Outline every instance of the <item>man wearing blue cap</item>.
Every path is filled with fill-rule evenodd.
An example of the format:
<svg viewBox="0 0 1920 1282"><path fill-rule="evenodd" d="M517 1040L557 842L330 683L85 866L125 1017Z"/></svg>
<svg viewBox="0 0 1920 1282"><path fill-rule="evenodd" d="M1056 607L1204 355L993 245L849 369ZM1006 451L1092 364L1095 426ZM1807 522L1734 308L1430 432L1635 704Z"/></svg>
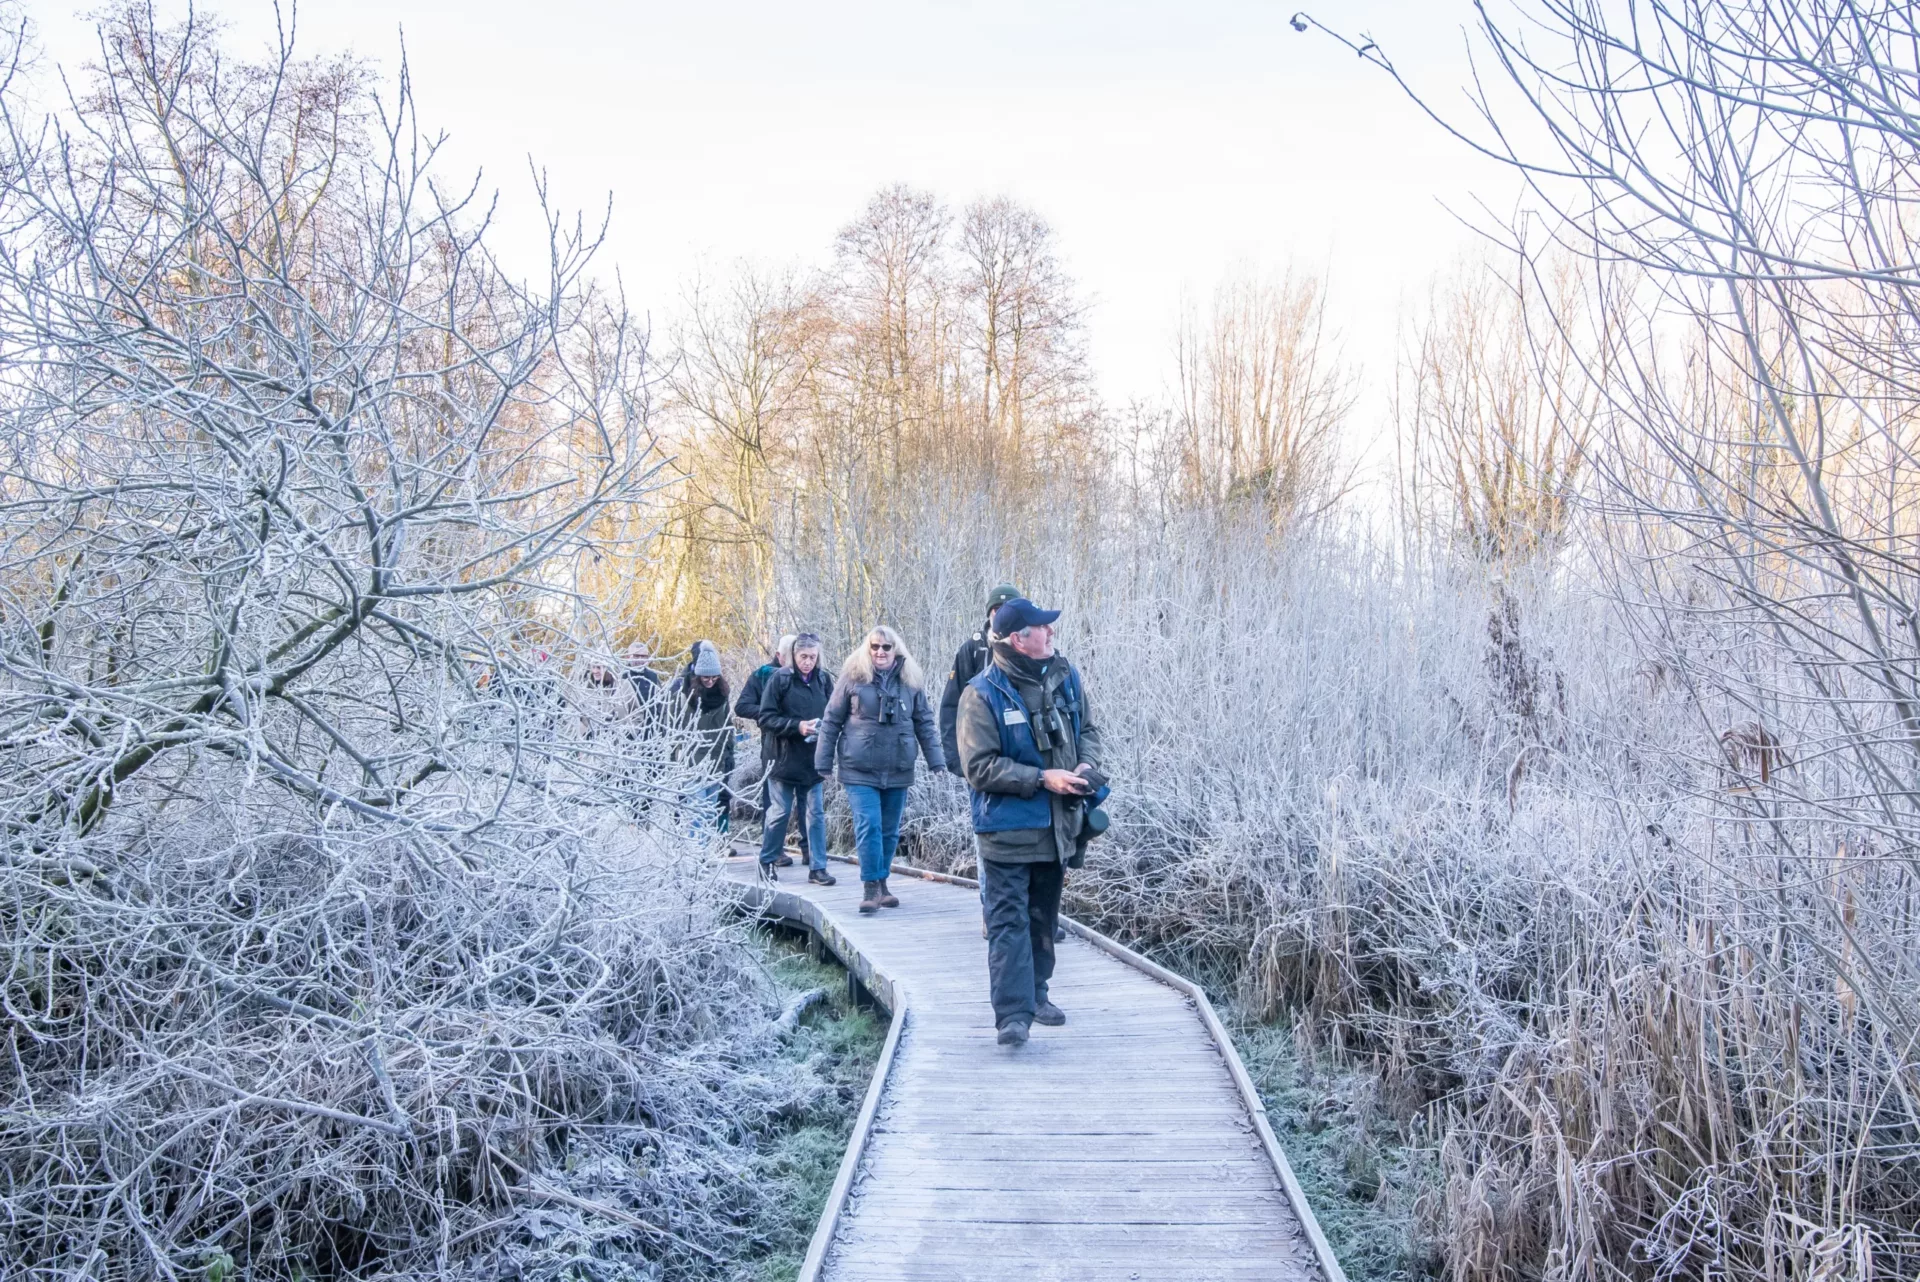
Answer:
<svg viewBox="0 0 1920 1282"><path fill-rule="evenodd" d="M1079 672L1053 649L1053 625L1061 612L1041 609L1024 597L1005 602L993 615L992 662L968 684L958 703L957 743L972 796L972 815L986 905L991 997L1001 1044L1024 1044L1032 1024L1063 1025L1065 1014L1047 998L1054 965L1054 935L1066 866L1078 866L1093 830L1088 824L1089 802L1099 797L1100 736Z"/></svg>

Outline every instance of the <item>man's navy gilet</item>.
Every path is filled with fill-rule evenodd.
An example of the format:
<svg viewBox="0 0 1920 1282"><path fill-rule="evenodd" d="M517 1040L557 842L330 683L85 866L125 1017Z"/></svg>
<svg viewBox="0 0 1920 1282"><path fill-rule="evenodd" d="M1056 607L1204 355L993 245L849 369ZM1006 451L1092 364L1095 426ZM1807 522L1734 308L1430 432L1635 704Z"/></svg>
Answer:
<svg viewBox="0 0 1920 1282"><path fill-rule="evenodd" d="M967 684L987 702L999 730L1001 754L1037 769L1048 769L1032 734L1031 713L1005 673L989 660L988 666ZM1052 827L1051 795L1043 786L1029 798L1007 793L971 792L972 826L976 834ZM1077 747L1081 730L1080 674L1068 663L1068 677L1060 692L1071 721ZM1008 712L1017 713L1010 723Z"/></svg>

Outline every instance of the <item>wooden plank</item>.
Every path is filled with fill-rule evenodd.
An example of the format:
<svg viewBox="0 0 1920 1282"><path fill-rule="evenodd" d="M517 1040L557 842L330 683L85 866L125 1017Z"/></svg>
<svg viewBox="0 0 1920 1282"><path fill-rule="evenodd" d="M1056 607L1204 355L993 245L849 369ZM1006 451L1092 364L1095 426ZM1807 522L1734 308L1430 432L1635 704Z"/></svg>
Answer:
<svg viewBox="0 0 1920 1282"><path fill-rule="evenodd" d="M1205 1134L1128 1131L1080 1132L1069 1135L998 1131L985 1133L938 1134L924 1130L894 1131L882 1120L870 1140L873 1155L940 1161L962 1159L1004 1162L1075 1160L1100 1163L1149 1162L1204 1162L1249 1160L1264 1156L1252 1131L1233 1128Z"/></svg>
<svg viewBox="0 0 1920 1282"><path fill-rule="evenodd" d="M1120 1190L1101 1187L1038 1190L899 1188L872 1181L870 1192L855 1192L854 1199L860 1216L909 1217L932 1222L1072 1225L1113 1224L1236 1225L1266 1227L1287 1216L1288 1207L1283 1190L1271 1186L1261 1189Z"/></svg>
<svg viewBox="0 0 1920 1282"><path fill-rule="evenodd" d="M898 1260L875 1266L852 1261L835 1263L835 1282L1266 1282L1276 1276L1275 1264L1263 1260L1235 1261L1140 1259L1090 1261L1071 1257L1049 1259L1024 1252L1009 1252L1003 1242L1001 1249L964 1261L941 1258Z"/></svg>
<svg viewBox="0 0 1920 1282"><path fill-rule="evenodd" d="M1261 1157L1249 1153L1245 1158L1081 1161L1058 1154L1024 1160L991 1160L964 1156L937 1160L886 1153L870 1148L863 1161L862 1176L882 1185L897 1181L904 1187L959 1191L1002 1191L1045 1190L1094 1186L1119 1192L1213 1188L1270 1190L1274 1182Z"/></svg>
<svg viewBox="0 0 1920 1282"><path fill-rule="evenodd" d="M963 1264L1006 1251L1011 1241L1023 1252L1042 1257L1070 1258L1078 1262L1130 1262L1150 1273L1159 1261L1183 1258L1211 1261L1243 1261L1312 1267L1312 1252L1295 1224L1285 1228L1207 1224L1078 1225L1064 1224L1022 1224L1016 1233L1001 1223L969 1224L906 1218L862 1223L857 1219L835 1241L829 1269L841 1258L869 1265L943 1259Z"/></svg>

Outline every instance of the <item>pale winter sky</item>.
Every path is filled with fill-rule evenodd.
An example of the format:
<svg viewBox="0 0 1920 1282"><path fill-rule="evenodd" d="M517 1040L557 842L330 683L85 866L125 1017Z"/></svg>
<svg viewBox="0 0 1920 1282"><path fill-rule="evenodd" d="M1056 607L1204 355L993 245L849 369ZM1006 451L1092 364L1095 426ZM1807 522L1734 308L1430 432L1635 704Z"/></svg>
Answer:
<svg viewBox="0 0 1920 1282"><path fill-rule="evenodd" d="M1388 80L1322 35L1288 28L1297 0L741 0L728 4L628 0L308 0L299 11L299 47L308 55L349 48L397 68L402 35L425 122L449 132L448 160L501 191L506 237L533 246L527 157L546 168L559 201L597 212L614 198L607 264L620 268L631 303L664 323L694 271L722 272L739 260L825 262L833 236L877 188L899 180L933 190L956 208L977 196L1008 193L1046 216L1092 305L1089 342L1104 393L1114 403L1163 390L1182 291L1203 297L1236 260L1329 273L1335 318L1366 378L1359 437L1372 437L1384 412L1402 306L1419 302L1433 274L1473 241L1451 210L1512 207L1514 180L1439 133ZM1337 30L1370 33L1419 87L1444 104L1464 108L1466 0L1316 0L1307 10ZM63 0L28 0L46 51L69 66L87 57L91 30ZM264 0L213 0L239 50L271 39L272 7Z"/></svg>

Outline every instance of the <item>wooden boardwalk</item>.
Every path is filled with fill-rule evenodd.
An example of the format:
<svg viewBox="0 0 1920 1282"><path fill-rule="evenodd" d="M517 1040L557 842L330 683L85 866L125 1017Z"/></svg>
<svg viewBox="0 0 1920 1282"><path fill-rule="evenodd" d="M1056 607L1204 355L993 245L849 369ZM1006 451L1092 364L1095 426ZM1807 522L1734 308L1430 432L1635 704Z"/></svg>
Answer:
<svg viewBox="0 0 1920 1282"><path fill-rule="evenodd" d="M842 1282L1049 1282L1344 1282L1206 997L1185 981L1076 926L1061 948L1051 996L1069 1017L1065 1027L1035 1027L1025 1047L999 1047L987 998L985 949L977 893L957 880L893 876L901 907L861 918L857 872L836 863L837 887L810 886L801 867L785 869L772 894L754 882L754 859L738 856L727 865L749 903L809 927L893 1015L887 1046L800 1279Z"/></svg>

